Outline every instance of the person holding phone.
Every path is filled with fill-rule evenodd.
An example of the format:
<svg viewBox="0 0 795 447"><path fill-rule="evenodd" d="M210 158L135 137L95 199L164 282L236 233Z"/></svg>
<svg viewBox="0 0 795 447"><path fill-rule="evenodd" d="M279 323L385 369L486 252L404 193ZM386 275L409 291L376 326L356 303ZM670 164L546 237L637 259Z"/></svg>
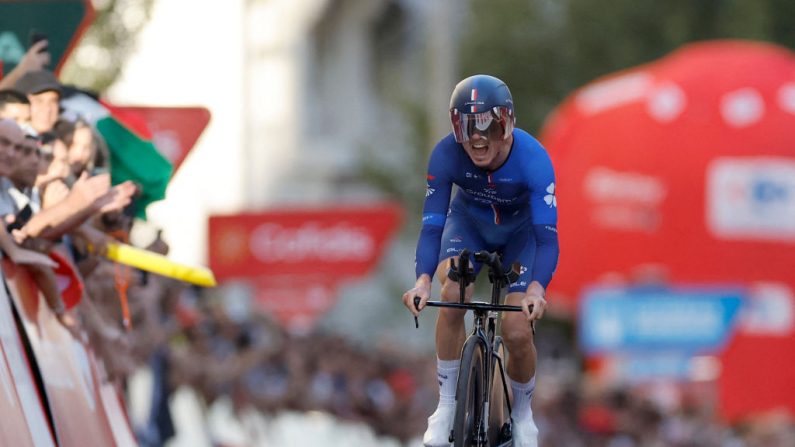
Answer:
<svg viewBox="0 0 795 447"><path fill-rule="evenodd" d="M51 64L51 55L49 51L49 41L45 35L32 30L31 34L29 38L29 46L28 50L16 66L9 73L4 75L0 81L0 90L4 90L12 88L16 83L25 73L46 69Z"/></svg>
<svg viewBox="0 0 795 447"><path fill-rule="evenodd" d="M28 48L30 49L36 46L37 50L36 50L39 54L43 53L48 52L48 45L49 43L47 35L34 29L30 29L29 34L29 43ZM46 44L42 45L36 45L42 41Z"/></svg>

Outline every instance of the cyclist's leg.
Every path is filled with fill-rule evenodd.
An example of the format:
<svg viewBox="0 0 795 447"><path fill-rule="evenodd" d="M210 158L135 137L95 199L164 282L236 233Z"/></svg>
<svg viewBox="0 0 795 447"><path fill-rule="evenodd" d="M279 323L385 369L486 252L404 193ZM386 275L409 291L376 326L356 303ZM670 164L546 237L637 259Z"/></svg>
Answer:
<svg viewBox="0 0 795 447"><path fill-rule="evenodd" d="M538 430L533 419L531 403L535 388L535 376L537 360L537 354L534 343L534 335L523 313L517 312L508 312L503 314L502 333L508 353L507 371L509 387L512 392L513 445L517 447L536 447L538 442ZM511 292L506 297L506 304L519 306L525 292Z"/></svg>
<svg viewBox="0 0 795 447"><path fill-rule="evenodd" d="M509 354L509 359L507 369L508 376L514 381L526 383L535 375L536 361L536 353L531 326L527 322L523 313L515 312L507 312L502 315L502 335ZM513 233L508 244L504 247L503 260L506 267L517 261L521 264L519 277L516 282L509 285L506 304L519 306L532 279L532 271L536 247L531 224L528 220Z"/></svg>
<svg viewBox="0 0 795 447"><path fill-rule="evenodd" d="M509 354L509 359L507 367L507 374L513 380L524 383L529 381L535 374L537 357L532 330L523 313L517 312L508 312L503 315L502 326L502 335ZM510 305L519 306L525 292L513 292L506 295L506 304Z"/></svg>
<svg viewBox="0 0 795 447"><path fill-rule="evenodd" d="M512 416L514 421L514 446L537 446L537 429L532 419L531 400L534 391L537 354L534 344L534 334L524 315L518 312L507 312L502 315L502 336L508 352L507 374L513 394ZM535 241L532 236L532 228L521 228L505 251L506 266L517 260L521 265L521 273L518 281L510 285L506 299L506 304L518 306L523 298L531 279L532 265L535 254Z"/></svg>
<svg viewBox="0 0 795 447"><path fill-rule="evenodd" d="M440 398L438 407L428 420L428 428L423 438L424 446L447 446L455 409L455 397L461 351L465 337L464 310L441 308L438 313L436 329L437 375L440 387ZM458 282L447 279L447 272L451 259L456 258L465 247L476 252L482 245L480 239L465 215L456 212L453 206L445 224L440 252L440 261L435 275L441 282L441 300L448 302L456 302L460 299ZM466 298L468 302L471 298L473 285L467 287Z"/></svg>
<svg viewBox="0 0 795 447"><path fill-rule="evenodd" d="M476 226L462 209L454 203L446 220L441 242L439 259L441 259L436 271L436 276L441 282L440 300L447 302L458 302L460 298L459 282L448 279L447 273L451 260L456 258L465 248L474 253L486 246L479 234ZM441 308L438 314L436 330L436 342L437 356L443 360L456 360L460 358L461 352L465 337L464 310ZM470 301L473 291L473 285L469 285L466 294L466 301Z"/></svg>

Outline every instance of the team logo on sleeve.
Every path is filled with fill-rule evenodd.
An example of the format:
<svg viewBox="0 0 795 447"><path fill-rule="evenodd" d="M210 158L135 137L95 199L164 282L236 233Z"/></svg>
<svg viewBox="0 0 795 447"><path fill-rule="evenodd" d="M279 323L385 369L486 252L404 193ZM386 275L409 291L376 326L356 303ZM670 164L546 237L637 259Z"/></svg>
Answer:
<svg viewBox="0 0 795 447"><path fill-rule="evenodd" d="M547 194L544 198L545 203L551 208L556 208L555 184L553 181L546 189Z"/></svg>
<svg viewBox="0 0 795 447"><path fill-rule="evenodd" d="M426 183L426 192L425 196L426 198L433 194L435 192L435 188L431 188L429 184L428 186Z"/></svg>

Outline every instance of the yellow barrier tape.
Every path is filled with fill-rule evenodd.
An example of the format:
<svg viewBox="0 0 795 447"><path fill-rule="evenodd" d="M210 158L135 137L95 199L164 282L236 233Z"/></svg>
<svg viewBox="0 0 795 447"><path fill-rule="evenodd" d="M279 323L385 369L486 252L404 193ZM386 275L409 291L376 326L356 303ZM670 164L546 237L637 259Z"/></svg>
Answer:
<svg viewBox="0 0 795 447"><path fill-rule="evenodd" d="M163 255L121 243L108 243L106 257L110 260L164 276L204 287L213 287L217 285L214 275L208 268L181 264L170 260Z"/></svg>

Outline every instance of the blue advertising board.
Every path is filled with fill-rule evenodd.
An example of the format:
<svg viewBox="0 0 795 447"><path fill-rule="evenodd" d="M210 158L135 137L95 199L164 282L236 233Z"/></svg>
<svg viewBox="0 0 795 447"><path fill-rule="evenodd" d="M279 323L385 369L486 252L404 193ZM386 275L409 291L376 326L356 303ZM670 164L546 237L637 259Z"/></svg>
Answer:
<svg viewBox="0 0 795 447"><path fill-rule="evenodd" d="M743 291L739 289L684 288L664 289L622 288L595 288L587 292L581 301L579 323L579 342L584 351L589 354L611 354L615 353L677 351L692 353L717 353L729 339L734 329L737 317L743 301Z"/></svg>

